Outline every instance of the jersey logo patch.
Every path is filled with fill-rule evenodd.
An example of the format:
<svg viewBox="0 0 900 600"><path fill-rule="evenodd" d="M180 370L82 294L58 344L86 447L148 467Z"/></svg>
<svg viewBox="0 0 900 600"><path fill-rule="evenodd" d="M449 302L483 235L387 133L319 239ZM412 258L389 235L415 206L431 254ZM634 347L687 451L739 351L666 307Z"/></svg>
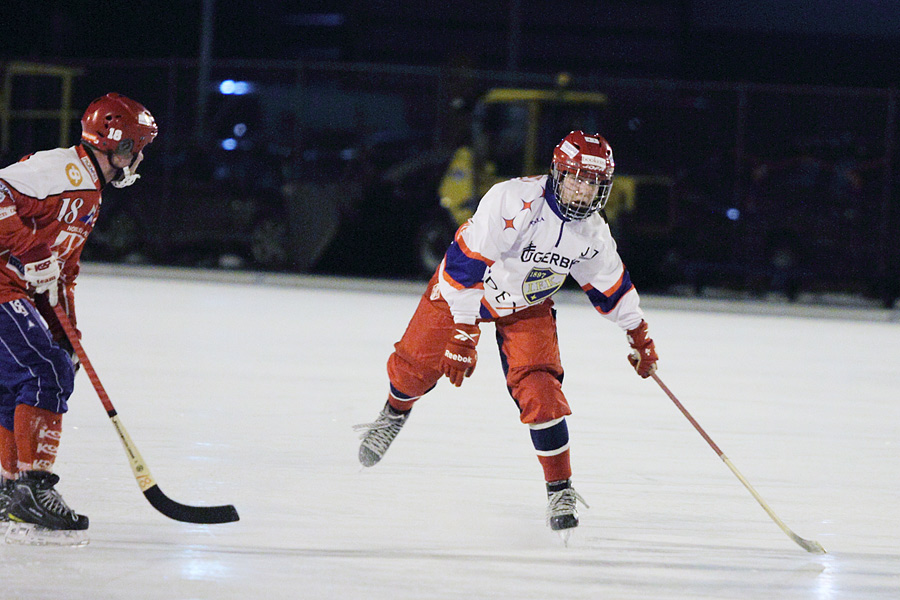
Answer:
<svg viewBox="0 0 900 600"><path fill-rule="evenodd" d="M96 221L97 215L97 208L93 206L89 213L78 219L80 221L84 223L88 226L93 226Z"/></svg>
<svg viewBox="0 0 900 600"><path fill-rule="evenodd" d="M78 186L82 183L83 179L82 173L78 167L73 163L68 163L65 168L67 177L73 186Z"/></svg>
<svg viewBox="0 0 900 600"><path fill-rule="evenodd" d="M548 268L544 268L534 267L527 275L524 280L522 289L524 297L529 304L535 304L549 297L559 290L565 281L567 274L563 273L558 273Z"/></svg>

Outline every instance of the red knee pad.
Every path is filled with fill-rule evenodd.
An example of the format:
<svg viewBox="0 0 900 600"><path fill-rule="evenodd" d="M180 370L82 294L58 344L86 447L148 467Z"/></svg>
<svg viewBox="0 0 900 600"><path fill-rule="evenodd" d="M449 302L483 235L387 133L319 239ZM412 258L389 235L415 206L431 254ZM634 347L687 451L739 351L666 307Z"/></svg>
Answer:
<svg viewBox="0 0 900 600"><path fill-rule="evenodd" d="M430 291L437 281L433 278L428 291L424 294L401 339L395 345L395 350L388 360L387 369L390 382L397 390L411 397L421 396L433 387L441 377L440 362L454 326L453 318L445 301L439 298L432 298Z"/></svg>
<svg viewBox="0 0 900 600"><path fill-rule="evenodd" d="M395 389L412 398L420 397L433 388L441 376L441 372L410 359L400 351L396 351L388 358L387 369L390 383Z"/></svg>
<svg viewBox="0 0 900 600"><path fill-rule="evenodd" d="M543 423L572 414L568 403L561 389L561 384L554 374L545 370L530 370L518 377L511 372L508 378L512 397L516 400L520 410L520 419L522 423Z"/></svg>

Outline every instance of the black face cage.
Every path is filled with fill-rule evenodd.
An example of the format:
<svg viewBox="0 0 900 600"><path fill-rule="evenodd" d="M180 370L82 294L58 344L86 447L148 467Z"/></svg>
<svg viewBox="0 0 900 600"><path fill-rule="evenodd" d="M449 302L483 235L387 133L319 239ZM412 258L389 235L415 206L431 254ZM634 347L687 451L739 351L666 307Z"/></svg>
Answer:
<svg viewBox="0 0 900 600"><path fill-rule="evenodd" d="M551 177L552 191L556 202L561 214L565 217L572 220L583 220L604 208L609 198L612 186L612 179L603 179L601 174L591 171L579 169L568 171L562 171L554 164L551 169ZM580 180L589 182L598 188L597 195L589 202L573 202L565 203L562 199L562 186L565 176L572 176Z"/></svg>

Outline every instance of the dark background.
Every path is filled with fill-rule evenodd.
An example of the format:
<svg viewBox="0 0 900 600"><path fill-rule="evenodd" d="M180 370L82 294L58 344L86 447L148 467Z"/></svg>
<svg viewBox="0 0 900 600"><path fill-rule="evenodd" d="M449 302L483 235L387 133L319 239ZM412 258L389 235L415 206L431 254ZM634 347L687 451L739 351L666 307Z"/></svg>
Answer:
<svg viewBox="0 0 900 600"><path fill-rule="evenodd" d="M900 289L898 142L898 79L900 75L900 0L741 1L575 0L301 2L216 0L163 3L137 0L124 4L79 1L5 2L0 23L0 62L27 61L75 67L70 144L78 134L77 117L92 98L116 90L142 101L156 116L162 135L148 150L139 186L105 193L104 213L88 247L90 259L422 279L410 254L421 222L433 217L435 186L477 98L491 87L553 88L559 72L570 72L574 88L608 93L611 107L602 128L617 153L617 173L664 178L669 196L642 204L615 227L620 251L643 290L702 293L709 287L761 294L849 294L893 304ZM5 164L27 152L55 145L58 127L52 122L14 122ZM36 78L17 84L11 95L13 109L54 108L59 88ZM241 97L219 94L218 84L226 78L253 82L254 93ZM202 55L204 30L212 34L208 55ZM236 142L233 132L238 124L247 130ZM287 248L265 243L287 237Z"/></svg>
<svg viewBox="0 0 900 600"><path fill-rule="evenodd" d="M310 59L428 65L464 60L473 68L555 72L564 69L580 73L627 77L643 77L866 86L894 86L900 76L900 2L892 0L743 1L573 0L442 1L438 0L357 2L265 0L214 0L214 58ZM161 2L134 0L126 4L52 0L44 2L5 1L0 52L9 58L81 58L196 57L199 51L202 5L199 1ZM520 31L515 41L509 38L513 29Z"/></svg>

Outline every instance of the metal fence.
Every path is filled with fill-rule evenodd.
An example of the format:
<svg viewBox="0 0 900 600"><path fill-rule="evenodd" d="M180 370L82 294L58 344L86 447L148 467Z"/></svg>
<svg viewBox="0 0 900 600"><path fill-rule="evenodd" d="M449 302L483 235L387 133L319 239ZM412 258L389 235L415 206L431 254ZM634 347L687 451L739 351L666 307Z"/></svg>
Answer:
<svg viewBox="0 0 900 600"><path fill-rule="evenodd" d="M617 172L664 176L671 184L664 197L648 201L616 224L621 251L635 279L654 289L723 287L763 292L778 290L793 297L804 291L850 292L893 302L900 283L898 254L897 89L858 89L575 77L569 87L605 93L610 99L603 132L617 153ZM355 211L350 199L373 180L347 175L356 168L378 177L411 156L437 152L457 144L466 127L467 109L486 90L499 86L553 88L557 78L531 74L379 65L278 61L214 61L202 86L196 60L93 61L66 65L82 69L71 96L76 109L102 93L116 90L143 102L157 117L161 133L141 170L161 200L128 225L135 240L152 249L142 259L172 262L179 251L163 252L163 246L176 247L189 230L222 230L222 249L239 248L234 229L272 213L241 201L286 193L292 217L316 226L295 234L280 269L316 272L319 258ZM28 151L57 144L58 129L53 122L13 119L9 126L10 147L5 163ZM11 88L9 107L48 107L60 93L51 83L26 81ZM284 228L270 219L265 229L248 232L246 236L285 236ZM312 181L329 182L328 192L311 195L296 192ZM641 219L660 219L664 223L651 234L637 234ZM395 260L396 275L409 275L400 258ZM212 198L212 204L194 199L192 191ZM211 233L206 248L216 251L216 236ZM199 251L180 257L186 262L199 259ZM331 232L310 242L312 230ZM70 139L76 139L78 124L73 120ZM114 258L136 260L135 251ZM368 227L366 235L377 235L378 227ZM390 264L377 274L392 275ZM228 213L222 225L209 224Z"/></svg>

